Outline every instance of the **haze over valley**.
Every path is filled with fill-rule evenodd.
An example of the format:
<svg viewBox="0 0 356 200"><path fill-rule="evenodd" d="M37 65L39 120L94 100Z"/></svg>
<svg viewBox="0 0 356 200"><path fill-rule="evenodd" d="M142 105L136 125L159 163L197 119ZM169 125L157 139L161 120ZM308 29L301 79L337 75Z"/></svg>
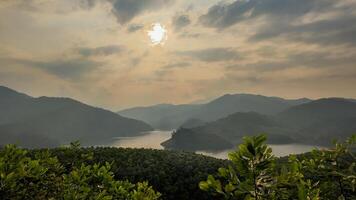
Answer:
<svg viewBox="0 0 356 200"><path fill-rule="evenodd" d="M44 1L6 0L0 2L0 145L15 143L22 147L57 147L78 140L85 146L109 145L114 138L144 136L147 131L166 131L173 136L160 142L155 148L195 151L220 151L232 148L241 143L244 136L267 134L269 144L295 144L329 146L332 139L344 139L355 133L356 63L355 33L356 5L353 1L313 0L287 1L273 0L233 0L229 1L211 0L188 1L184 0L82 0ZM143 138L141 147L147 147Z"/></svg>
<svg viewBox="0 0 356 200"><path fill-rule="evenodd" d="M0 200L223 200L356 200L356 0L0 0Z"/></svg>
<svg viewBox="0 0 356 200"><path fill-rule="evenodd" d="M251 136L263 133L268 136L268 143L277 149L283 147L276 155L284 155L309 151L314 147L331 145L330 140L335 139L342 140L352 135L356 130L356 101L352 99L336 98L329 98L314 100L303 98L293 100L249 94L227 94L202 104L192 104L176 105L164 104L148 107L142 107L126 109L117 113L87 105L70 98L50 97L41 97L35 98L6 87L0 86L0 107L2 111L0 115L1 146L12 142L26 148L45 147L54 147L67 144L78 139L83 146L108 146L138 148L169 149L199 152L221 158L226 158L226 152L232 150L236 145L241 143L244 136Z"/></svg>

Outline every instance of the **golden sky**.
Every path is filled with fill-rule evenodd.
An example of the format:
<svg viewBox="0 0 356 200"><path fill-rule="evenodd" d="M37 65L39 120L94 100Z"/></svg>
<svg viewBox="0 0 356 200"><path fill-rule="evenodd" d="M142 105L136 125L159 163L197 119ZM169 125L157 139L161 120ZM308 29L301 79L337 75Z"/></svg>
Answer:
<svg viewBox="0 0 356 200"><path fill-rule="evenodd" d="M0 0L0 84L34 96L64 96L73 98L89 104L115 110L134 106L167 103L181 104L212 98L227 93L249 93L290 98L308 97L313 98L336 96L356 98L356 1L350 0L202 0ZM167 29L168 38L164 45L151 46L147 33L153 23L159 22Z"/></svg>

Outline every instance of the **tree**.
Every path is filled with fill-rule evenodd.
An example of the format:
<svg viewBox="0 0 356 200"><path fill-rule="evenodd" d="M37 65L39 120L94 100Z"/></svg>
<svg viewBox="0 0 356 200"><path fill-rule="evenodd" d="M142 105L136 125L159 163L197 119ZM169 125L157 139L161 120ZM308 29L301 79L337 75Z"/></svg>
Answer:
<svg viewBox="0 0 356 200"><path fill-rule="evenodd" d="M266 136L260 134L259 136L245 137L243 143L238 146L237 150L229 154L229 158L233 163L227 168L219 168L217 178L211 175L208 176L207 181L202 181L199 185L202 190L209 191L215 194L223 196L226 199L253 199L257 200L264 199L295 199L296 196L300 200L319 200L319 190L317 184L308 179L305 179L301 171L303 167L303 163L298 160L295 156L291 156L287 165L280 168L276 167L276 160L272 153L272 149L265 144Z"/></svg>
<svg viewBox="0 0 356 200"><path fill-rule="evenodd" d="M355 192L356 182L356 165L355 161L356 159L355 155L356 135L354 135L343 142L334 141L334 148L326 149L316 149L311 152L311 154L307 154L302 161L303 168L302 170L305 175L308 176L316 182L320 183L321 196L324 198L343 199L349 199L356 198Z"/></svg>
<svg viewBox="0 0 356 200"><path fill-rule="evenodd" d="M50 199L56 197L61 194L63 184L63 180L61 176L63 169L55 157L50 157L50 155L47 151L37 154L35 159L27 158L27 151L18 148L14 145L7 145L0 152L0 199L33 199L35 195L37 199Z"/></svg>
<svg viewBox="0 0 356 200"><path fill-rule="evenodd" d="M207 191L211 191L218 194L223 195L225 199L254 199L258 200L267 198L271 194L272 190L273 179L272 175L273 171L272 170L275 160L274 156L272 154L272 150L264 143L266 140L266 136L260 135L261 136L245 137L243 142L236 151L229 153L229 159L233 162L228 168L220 168L218 171L218 177L223 180L216 179L211 175L209 175L207 181L200 182L200 189Z"/></svg>
<svg viewBox="0 0 356 200"><path fill-rule="evenodd" d="M63 166L61 165L56 157L52 157L48 151L42 151L36 152L33 159L27 156L27 151L22 149L17 148L13 145L8 145L0 151L0 199L62 199L66 200L77 199L85 199L106 200L115 199L138 200L155 200L160 197L160 193L156 192L149 186L147 182L133 184L127 181L116 181L112 172L110 171L111 166L108 162L104 165L97 164L89 165L81 164L80 167L74 166L70 173L66 174Z"/></svg>

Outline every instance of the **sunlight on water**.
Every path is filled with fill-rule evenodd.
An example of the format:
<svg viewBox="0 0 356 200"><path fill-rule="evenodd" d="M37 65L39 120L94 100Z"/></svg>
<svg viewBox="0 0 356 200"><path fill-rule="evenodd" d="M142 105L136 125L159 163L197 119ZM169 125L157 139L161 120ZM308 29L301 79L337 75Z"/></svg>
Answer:
<svg viewBox="0 0 356 200"><path fill-rule="evenodd" d="M172 131L152 131L150 132L146 132L143 136L131 137L121 137L115 138L115 140L110 146L118 147L131 148L143 148L160 149L164 149L160 144L166 140L170 139ZM274 155L279 157L282 156L286 156L292 154L297 154L304 153L310 151L315 148L321 148L321 147L309 145L297 144L287 144L283 145L270 145L273 151ZM196 153L222 159L227 159L227 154L235 149L231 149L219 152L215 152L197 151Z"/></svg>
<svg viewBox="0 0 356 200"><path fill-rule="evenodd" d="M289 156L287 155L294 154L299 154L307 152L312 150L316 148L322 148L322 147L310 145L298 144L285 144L281 145L269 145L272 149L274 155L278 157ZM234 151L234 149L229 149L231 150L227 150L219 152L212 152L200 151L196 152L196 153L214 157L217 158L223 159L227 159L228 157L228 153L232 151Z"/></svg>
<svg viewBox="0 0 356 200"><path fill-rule="evenodd" d="M160 144L165 141L171 138L171 131L151 131L146 133L142 136L132 137L128 137L114 138L116 139L110 146L118 147L133 148L146 148L159 149L163 149L163 148Z"/></svg>

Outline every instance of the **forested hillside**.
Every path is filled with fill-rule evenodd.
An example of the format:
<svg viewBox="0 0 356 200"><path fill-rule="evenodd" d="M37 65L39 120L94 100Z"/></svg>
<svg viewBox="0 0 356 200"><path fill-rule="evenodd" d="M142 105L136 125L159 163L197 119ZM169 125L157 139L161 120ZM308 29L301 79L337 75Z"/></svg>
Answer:
<svg viewBox="0 0 356 200"><path fill-rule="evenodd" d="M273 144L281 144L296 143L318 145L329 146L332 139L345 139L356 132L356 103L346 99L336 98L329 98L317 100L303 104L297 105L275 115L265 115L254 112L238 112L221 119L190 128L181 128L174 132L172 138L162 144L165 148L172 149L197 150L205 150L228 149L234 144L241 143L243 136L247 135L251 136L261 133L268 135L268 143Z"/></svg>
<svg viewBox="0 0 356 200"><path fill-rule="evenodd" d="M206 200L211 199L211 196L200 190L198 185L199 181L204 180L208 174L214 173L219 167L226 166L229 162L225 160L221 160L197 154L186 152L159 150L139 149L110 148L58 148L49 150L52 156L56 156L67 172L69 172L76 166L83 164L93 165L95 163L105 164L105 162L111 163L111 170L117 180L127 180L133 183L146 181L153 186L154 190L158 191L162 194L161 198L171 200L182 199L180 200L198 199L196 200L204 199ZM38 152L42 152L47 150L33 150L28 152L30 157L35 157Z"/></svg>
<svg viewBox="0 0 356 200"><path fill-rule="evenodd" d="M188 120L193 119L197 119L206 122L214 121L215 120L226 117L231 114L238 112L257 112L263 114L275 114L293 106L311 101L307 98L291 100L275 97L268 97L260 95L246 94L232 94L234 95L227 94L204 104L194 104L178 105L164 104L153 106L132 108L119 111L118 113L124 116L144 121L158 129L167 129L169 130L178 128Z"/></svg>
<svg viewBox="0 0 356 200"><path fill-rule="evenodd" d="M0 149L0 199L78 199L83 200L90 199L167 200L250 199L296 199L300 200L311 199L354 199L356 193L355 149L356 135L343 142L336 143L334 148L318 150L302 155L279 158L274 157L271 150L265 143L266 139L264 135L252 137L245 137L243 143L234 151L229 154L229 160L222 160L187 152L160 150L109 148L80 148L77 142L72 143L70 147L66 147L51 149L37 149L28 151L8 145Z"/></svg>
<svg viewBox="0 0 356 200"><path fill-rule="evenodd" d="M59 144L68 144L72 141L76 140L80 140L83 145L97 145L109 140L113 137L124 136L132 136L140 134L143 131L148 131L153 129L147 124L137 120L125 118L115 113L102 109L90 106L69 98L60 98L44 97L34 98L17 92L5 87L0 87L0 144L14 143L26 147L34 147L55 146Z"/></svg>

